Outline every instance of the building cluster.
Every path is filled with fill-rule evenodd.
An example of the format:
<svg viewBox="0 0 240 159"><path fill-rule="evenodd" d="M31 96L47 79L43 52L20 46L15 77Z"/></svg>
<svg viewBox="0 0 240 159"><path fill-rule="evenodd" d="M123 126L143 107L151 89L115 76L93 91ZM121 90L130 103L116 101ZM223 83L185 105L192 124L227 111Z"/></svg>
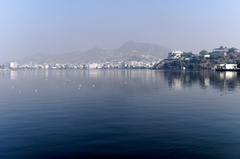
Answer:
<svg viewBox="0 0 240 159"><path fill-rule="evenodd" d="M21 69L42 69L46 70L53 69L60 69L58 70L65 69L210 69L229 70L240 69L240 50L235 48L228 48L223 46L214 49L210 52L203 50L198 54L194 54L191 52L177 51L173 51L168 54L168 58L159 61L155 60L126 60L120 61L114 60L116 61L102 62L97 62L82 64L58 64L60 63L52 64L32 64L34 63L26 64L19 64L16 62L11 62L4 65L0 65L0 69L10 69L14 70Z"/></svg>
<svg viewBox="0 0 240 159"><path fill-rule="evenodd" d="M199 53L199 55L195 54L190 55L193 57L194 56L199 56L201 58L206 58L206 59L216 56L227 56L231 54L239 54L240 52L240 50L236 48L230 48L221 46L218 48L216 48L211 51L213 52L208 52L204 50ZM189 59L189 54L190 54L192 53L188 53L181 51L173 51L168 54L168 59L182 59L186 58L187 55Z"/></svg>
<svg viewBox="0 0 240 159"><path fill-rule="evenodd" d="M165 59L158 64L153 68L158 69L171 69L169 70L176 69L210 69L227 70L239 70L240 64L240 50L236 48L230 48L221 46L221 47L213 49L211 52L205 51L207 50L203 50L198 54L193 54L192 52L174 51L170 52L167 59Z"/></svg>
<svg viewBox="0 0 240 159"><path fill-rule="evenodd" d="M20 64L16 62L9 62L8 64L4 64L0 65L0 69L14 70L27 69L34 69L53 70L74 69L148 69L152 68L155 64L159 62L159 61L148 62L144 61L128 61L126 62L102 62L96 63L98 62L93 63L83 64L57 64L32 64L34 63L26 64Z"/></svg>

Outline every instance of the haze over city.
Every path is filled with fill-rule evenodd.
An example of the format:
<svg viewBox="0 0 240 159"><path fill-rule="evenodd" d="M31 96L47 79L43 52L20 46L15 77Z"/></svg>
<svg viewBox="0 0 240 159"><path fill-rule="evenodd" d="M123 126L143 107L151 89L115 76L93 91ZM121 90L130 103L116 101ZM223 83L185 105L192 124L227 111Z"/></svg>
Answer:
<svg viewBox="0 0 240 159"><path fill-rule="evenodd" d="M134 159L239 159L240 155L240 42L240 0L0 0L0 153L0 159Z"/></svg>
<svg viewBox="0 0 240 159"><path fill-rule="evenodd" d="M239 43L240 39L239 33L240 23L238 21L240 13L239 7L240 1L236 0L194 0L170 0L166 1L162 0L123 0L119 1L103 0L89 0L85 1L73 0L68 1L58 0L44 0L40 1L28 0L13 0L9 1L0 1L0 61L12 60L22 58L39 53L48 54L60 54L75 51L82 51L96 47L110 49L116 48L128 41L145 42L159 44L173 50L183 50L197 52L203 49L210 50L221 45L232 47L240 47Z"/></svg>

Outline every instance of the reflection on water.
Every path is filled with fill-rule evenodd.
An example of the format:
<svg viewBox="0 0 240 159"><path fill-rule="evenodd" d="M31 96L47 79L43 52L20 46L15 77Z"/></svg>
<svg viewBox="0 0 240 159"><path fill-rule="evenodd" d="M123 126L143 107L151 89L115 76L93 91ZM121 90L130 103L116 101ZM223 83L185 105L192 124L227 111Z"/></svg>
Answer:
<svg viewBox="0 0 240 159"><path fill-rule="evenodd" d="M0 71L0 80L3 79L18 80L18 78L32 77L34 80L34 76L39 79L44 78L46 81L49 77L59 79L64 78L72 78L72 76L91 80L98 79L103 79L111 81L112 80L124 80L127 82L147 84L156 83L160 85L167 81L169 88L176 89L181 89L187 87L191 87L194 85L200 86L202 88L210 87L221 90L221 91L226 90L230 91L235 89L235 88L239 87L240 83L240 72L224 72L202 71L198 72L176 71L165 71L143 70L105 70L75 71L71 70L67 71L51 71L45 70L47 71Z"/></svg>
<svg viewBox="0 0 240 159"><path fill-rule="evenodd" d="M169 158L173 159L184 158L192 159L201 158L213 159L240 158L240 110L239 106L240 76L238 72L214 72L210 71L192 72L175 72L148 70L67 70L63 71L50 70L46 71L0 71L0 159L15 159L22 158L27 159L58 158L62 159L73 158L149 158Z"/></svg>
<svg viewBox="0 0 240 159"><path fill-rule="evenodd" d="M202 71L200 72L166 72L164 73L164 77L167 81L168 79L169 87L176 88L176 86L179 90L179 88L190 87L194 85L198 85L202 88L211 87L216 89L225 90L232 90L240 86L240 73L238 72L220 72L206 71Z"/></svg>
<svg viewBox="0 0 240 159"><path fill-rule="evenodd" d="M13 80L17 80L18 76L18 71L10 71L10 79Z"/></svg>

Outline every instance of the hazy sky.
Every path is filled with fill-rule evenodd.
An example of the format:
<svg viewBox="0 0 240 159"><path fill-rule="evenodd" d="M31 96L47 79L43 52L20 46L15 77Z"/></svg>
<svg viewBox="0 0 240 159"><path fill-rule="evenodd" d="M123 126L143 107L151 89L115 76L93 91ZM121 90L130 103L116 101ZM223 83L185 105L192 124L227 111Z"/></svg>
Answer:
<svg viewBox="0 0 240 159"><path fill-rule="evenodd" d="M240 0L0 0L0 59L18 57L22 57L38 53L61 53L70 51L81 50L94 47L114 48L129 40L134 41L157 43L166 46L171 49L179 49L189 51L199 50L204 48L209 49L222 45L233 46L240 47Z"/></svg>

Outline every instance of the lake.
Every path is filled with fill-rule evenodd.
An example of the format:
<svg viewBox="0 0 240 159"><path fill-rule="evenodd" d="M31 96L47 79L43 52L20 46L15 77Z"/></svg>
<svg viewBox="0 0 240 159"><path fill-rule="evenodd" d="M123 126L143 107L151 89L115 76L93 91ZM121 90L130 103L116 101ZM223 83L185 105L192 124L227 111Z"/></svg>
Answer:
<svg viewBox="0 0 240 159"><path fill-rule="evenodd" d="M209 71L191 72L174 72L150 70L72 70L27 71L0 71L0 159L6 159L51 158L55 159L76 158L171 158L175 159L179 158L192 159L203 158L208 159L240 159L240 73L234 72L213 72Z"/></svg>

